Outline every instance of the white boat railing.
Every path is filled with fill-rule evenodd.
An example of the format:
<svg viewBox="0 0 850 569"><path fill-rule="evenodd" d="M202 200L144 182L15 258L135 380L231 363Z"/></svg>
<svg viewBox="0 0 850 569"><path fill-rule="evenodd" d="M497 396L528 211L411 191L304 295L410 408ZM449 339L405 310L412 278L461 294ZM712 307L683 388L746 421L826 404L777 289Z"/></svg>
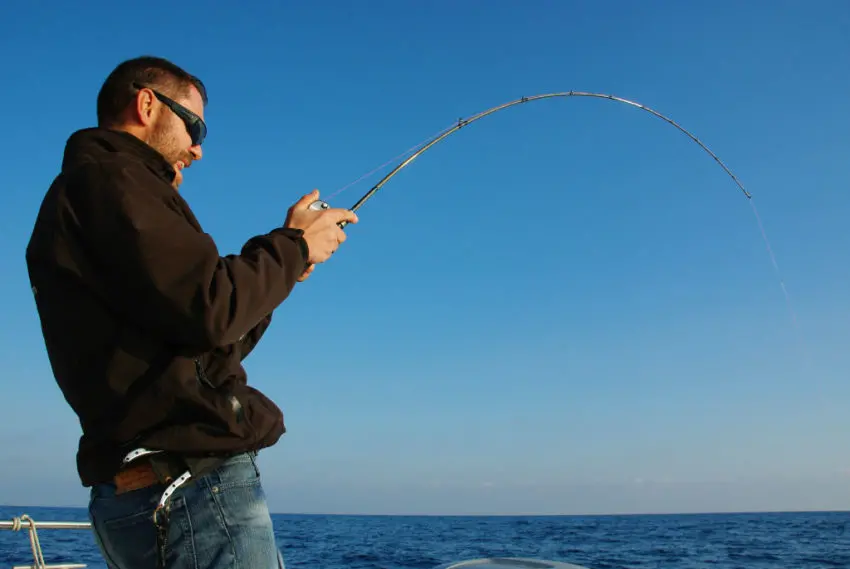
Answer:
<svg viewBox="0 0 850 569"><path fill-rule="evenodd" d="M33 557L34 565L16 565L10 569L84 569L86 564L61 564L49 565L45 564L37 529L90 529L92 525L88 522L37 522L27 515L14 518L10 521L0 521L0 530L22 531L25 527L28 531Z"/></svg>

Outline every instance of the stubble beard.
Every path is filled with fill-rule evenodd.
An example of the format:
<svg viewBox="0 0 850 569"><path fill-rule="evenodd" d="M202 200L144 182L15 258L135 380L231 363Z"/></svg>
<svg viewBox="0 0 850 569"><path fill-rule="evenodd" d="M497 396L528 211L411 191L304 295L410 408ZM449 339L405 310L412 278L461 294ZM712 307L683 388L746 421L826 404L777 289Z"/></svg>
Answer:
<svg viewBox="0 0 850 569"><path fill-rule="evenodd" d="M161 154L169 164L174 164L183 157L184 152L182 152L175 142L174 138L170 133L171 127L165 119L160 118L156 122L146 142Z"/></svg>
<svg viewBox="0 0 850 569"><path fill-rule="evenodd" d="M159 118L156 122L150 134L147 138L146 143L160 153L168 163L174 166L176 162L182 159L185 153L175 144L175 139L170 133L171 126L165 118ZM172 182L172 185L176 190L182 182L182 172L175 167L175 176Z"/></svg>

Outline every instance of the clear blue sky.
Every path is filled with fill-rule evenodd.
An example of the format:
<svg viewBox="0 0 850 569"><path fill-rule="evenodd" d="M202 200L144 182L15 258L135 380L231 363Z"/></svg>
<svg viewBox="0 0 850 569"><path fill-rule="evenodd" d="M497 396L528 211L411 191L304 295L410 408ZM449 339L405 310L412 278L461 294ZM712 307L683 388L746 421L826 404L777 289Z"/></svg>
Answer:
<svg viewBox="0 0 850 569"><path fill-rule="evenodd" d="M224 253L236 252L245 240L282 222L289 204L316 187L326 196L455 120L525 95L574 89L610 93L647 104L688 127L727 163L753 194L800 320L795 328L750 205L728 176L692 140L646 112L611 101L574 98L536 102L498 113L443 141L398 175L363 209L343 248L284 303L259 348L247 361L251 382L282 406L290 433L261 457L271 507L278 512L436 513L571 513L850 508L850 381L850 263L850 137L850 4L841 1L661 2L377 2L262 3L266 6L87 3L87 7L15 1L1 8L0 51L4 52L0 186L4 308L0 504L84 505L88 496L76 478L74 458L80 429L51 377L27 280L23 254L38 205L60 164L65 140L74 130L94 124L95 94L114 64L142 53L166 56L202 77L210 90L205 158L188 172L181 190ZM338 194L333 204L348 207L378 179L377 175Z"/></svg>

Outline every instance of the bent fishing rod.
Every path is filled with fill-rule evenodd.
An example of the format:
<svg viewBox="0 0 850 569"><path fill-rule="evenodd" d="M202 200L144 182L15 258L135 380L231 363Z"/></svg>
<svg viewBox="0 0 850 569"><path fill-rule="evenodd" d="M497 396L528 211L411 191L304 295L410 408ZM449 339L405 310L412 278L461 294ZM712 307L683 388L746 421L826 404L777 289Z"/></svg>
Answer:
<svg viewBox="0 0 850 569"><path fill-rule="evenodd" d="M428 141L418 150L400 163L356 202L349 210L355 212L392 178L400 171L433 146L447 137L474 122L489 115L513 106L539 100L560 97L571 97L576 96L601 98L630 105L650 113L677 128L695 142L717 162L732 179L748 199L752 198L751 194L746 190L739 180L723 162L704 144L694 135L671 119L656 111L642 104L623 98L608 94L574 91L569 91L528 96L505 103L481 112L467 119L459 119L456 124L442 132ZM319 210L329 209L330 205L322 200L318 200L309 205L310 209ZM342 229L346 226L347 222L343 221L338 224Z"/></svg>
<svg viewBox="0 0 850 569"><path fill-rule="evenodd" d="M794 327L798 328L797 317L771 245L751 195L731 170L721 161L719 157L694 135L670 118L640 103L610 94L576 91L567 91L523 97L491 108L465 119L459 119L456 124L443 130L439 134L424 142L422 147L400 163L359 199L349 210L355 212L359 209L396 174L437 143L466 126L482 118L510 107L534 101L559 97L593 97L623 103L645 111L663 120L686 135L714 159L731 178L747 199L750 204L767 251L780 285ZM331 207L328 203L318 199L307 207L316 210L325 210ZM348 223L344 221L337 224L343 229Z"/></svg>

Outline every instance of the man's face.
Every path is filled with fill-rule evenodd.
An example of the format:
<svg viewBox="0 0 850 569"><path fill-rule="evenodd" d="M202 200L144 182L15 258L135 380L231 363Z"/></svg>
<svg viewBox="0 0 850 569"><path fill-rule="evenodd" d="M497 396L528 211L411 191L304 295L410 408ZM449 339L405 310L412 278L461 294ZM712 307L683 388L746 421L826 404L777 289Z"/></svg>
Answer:
<svg viewBox="0 0 850 569"><path fill-rule="evenodd" d="M176 189L182 182L183 176L182 169L190 166L193 161L202 159L201 145L193 145L191 137L183 120L161 101L155 99L159 109L155 119L150 125L145 142L162 154L168 162L174 166L176 174L173 184ZM200 94L195 87L191 86L187 96L177 97L173 100L204 119L204 105Z"/></svg>

